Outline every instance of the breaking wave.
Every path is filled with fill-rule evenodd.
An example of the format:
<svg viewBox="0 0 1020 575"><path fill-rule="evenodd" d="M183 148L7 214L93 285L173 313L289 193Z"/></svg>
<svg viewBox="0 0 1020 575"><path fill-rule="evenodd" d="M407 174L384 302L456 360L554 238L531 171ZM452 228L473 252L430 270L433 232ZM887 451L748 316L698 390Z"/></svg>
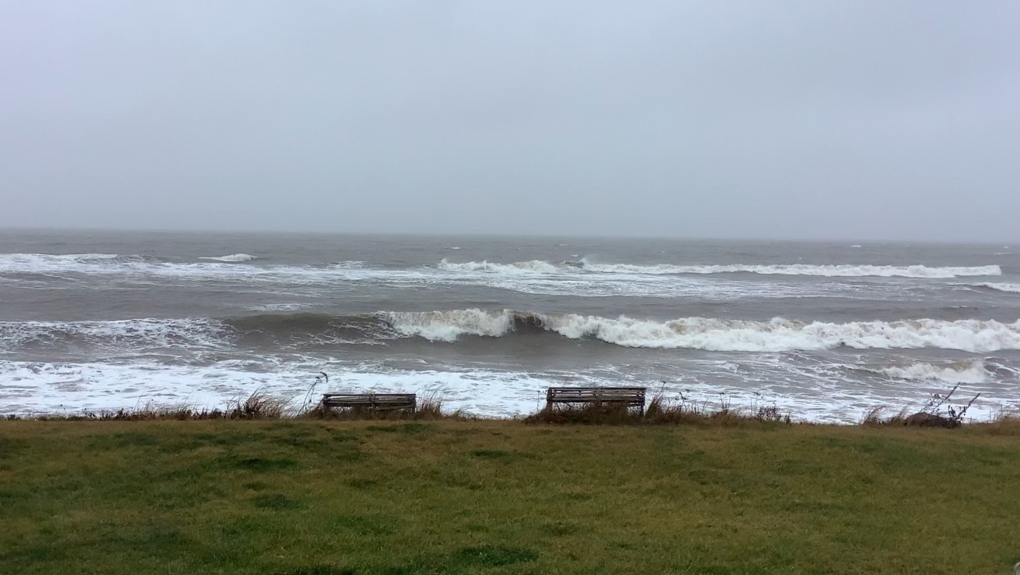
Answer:
<svg viewBox="0 0 1020 575"><path fill-rule="evenodd" d="M68 273L111 276L116 275L141 276L184 277L190 276L209 277L223 276L232 273L245 273L244 270L229 271L232 266L223 266L224 262L240 263L248 260L240 257L255 258L244 254L236 254L219 258L199 258L203 259L216 259L216 263L175 262L153 257L134 255L100 254L81 254L59 255L24 253L0 254L0 273L13 274L64 274ZM251 266L244 266L245 270L253 271L258 269Z"/></svg>
<svg viewBox="0 0 1020 575"><path fill-rule="evenodd" d="M778 318L764 322L692 317L663 322L620 317L615 319L592 316L469 309L441 312L380 314L401 336L417 336L433 341L453 341L465 335L501 337L528 327L536 327L572 339L594 339L621 346L640 348L682 348L718 351L774 352L800 350L820 350L844 347L863 349L920 348L926 347L981 352L1020 348L1020 321L1008 324L995 321L970 320L948 321L927 319L889 322L876 321L843 323L801 322Z"/></svg>
<svg viewBox="0 0 1020 575"><path fill-rule="evenodd" d="M584 258L576 262L569 261L557 263L535 260L510 263L497 263L486 261L474 261L462 263L451 263L445 258L437 265L439 269L456 272L484 272L502 274L553 274L590 272L609 274L653 275L716 274L751 273L763 275L783 275L837 277L898 277L940 279L969 276L995 276L1002 275L1001 267L997 265L962 267L931 267L923 265L900 266L835 264L831 265L792 264L784 265L748 265L742 264L720 265L689 265L655 264L645 265L610 263L596 263Z"/></svg>
<svg viewBox="0 0 1020 575"><path fill-rule="evenodd" d="M535 260L505 264L495 263L486 261L459 263L450 263L445 257L438 265L439 269L458 272L488 272L508 274L535 273L557 273L565 270L562 266L539 260Z"/></svg>
<svg viewBox="0 0 1020 575"><path fill-rule="evenodd" d="M799 321L776 318L769 321L752 321L691 317L667 321L560 314L466 309L428 312L383 312L353 316L338 316L316 313L288 313L255 315L223 320L201 319L146 319L115 321L69 322L0 322L0 352L23 346L77 343L124 348L160 348L197 349L227 345L248 346L318 344L378 344L395 339L417 337L436 342L454 342L467 335L496 338L514 335L522 338L549 332L573 340L595 340L623 347L720 351L770 352L824 350L842 347L861 349L901 349L934 348L979 352L1020 349L1020 320L1009 324L992 320L937 320L931 319L837 323Z"/></svg>
<svg viewBox="0 0 1020 575"><path fill-rule="evenodd" d="M491 311L476 309L424 312L381 312L377 315L388 323L394 332L404 337L418 336L433 341L452 342L465 335L492 337L499 337L514 333L522 333L529 329L546 329L551 316L527 312L516 312L511 310Z"/></svg>
<svg viewBox="0 0 1020 575"><path fill-rule="evenodd" d="M991 376L981 361L968 361L945 365L934 365L926 363L917 363L904 367L888 367L877 370L878 372L893 378L917 381L932 381L950 384L972 384L988 382Z"/></svg>
<svg viewBox="0 0 1020 575"><path fill-rule="evenodd" d="M0 273L45 273L55 271L63 271L71 267L112 261L120 257L116 254L89 253L83 254L62 254L58 255L27 253L0 254Z"/></svg>
<svg viewBox="0 0 1020 575"><path fill-rule="evenodd" d="M1012 283L980 283L975 286L1003 292L1020 294L1020 284Z"/></svg>
<svg viewBox="0 0 1020 575"><path fill-rule="evenodd" d="M779 265L670 265L666 264L652 265L606 264L591 263L582 259L583 270L605 273L653 274L658 275L691 274L752 273L764 275L789 275L835 277L901 277L939 279L967 276L997 276L1003 274L999 265L963 267L930 267L923 265L897 266L881 265L817 265L801 264Z"/></svg>
<svg viewBox="0 0 1020 575"><path fill-rule="evenodd" d="M200 257L197 259L216 261L220 262L235 263L246 262L255 260L257 257L252 255L241 253L223 256L214 256Z"/></svg>

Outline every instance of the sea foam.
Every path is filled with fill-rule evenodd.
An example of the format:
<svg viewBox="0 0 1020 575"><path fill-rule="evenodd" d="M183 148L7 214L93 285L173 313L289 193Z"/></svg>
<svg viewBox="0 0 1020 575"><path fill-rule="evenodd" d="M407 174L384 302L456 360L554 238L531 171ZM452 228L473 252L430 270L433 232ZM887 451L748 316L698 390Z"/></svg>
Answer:
<svg viewBox="0 0 1020 575"><path fill-rule="evenodd" d="M197 259L231 263L236 263L252 261L258 258L252 255L240 253L222 256L212 256L200 257Z"/></svg>
<svg viewBox="0 0 1020 575"><path fill-rule="evenodd" d="M116 260L119 256L115 254L92 253L78 254L47 254L25 253L0 254L0 273L45 273L57 271L65 271L70 268Z"/></svg>
<svg viewBox="0 0 1020 575"><path fill-rule="evenodd" d="M486 272L507 274L550 273L557 273L565 270L561 267L545 261L535 260L504 264L485 261L478 262L452 263L445 258L438 264L438 268L446 271L465 272Z"/></svg>
<svg viewBox="0 0 1020 575"><path fill-rule="evenodd" d="M568 315L550 318L547 328L570 338L592 337L621 346L657 348L688 348L715 351L735 351L768 352L830 349L844 346L861 349L920 348L928 347L980 352L1020 348L1020 321L1009 324L992 321L969 320L947 321L929 319L886 322L881 321L841 323L811 322L807 323L777 318L767 322L701 318L687 318L664 322L625 318L609 319L600 317Z"/></svg>
<svg viewBox="0 0 1020 575"><path fill-rule="evenodd" d="M73 340L104 348L176 348L181 349L214 348L230 342L234 331L216 320L196 318L170 319L158 319L145 318L126 320L57 322L28 321L22 322L0 321L0 351L8 350L27 345L50 345Z"/></svg>
<svg viewBox="0 0 1020 575"><path fill-rule="evenodd" d="M968 361L945 365L935 365L927 363L916 363L903 367L896 366L883 368L877 371L893 378L920 381L932 381L950 384L974 384L985 383L990 380L991 375L985 368L982 361Z"/></svg>
<svg viewBox="0 0 1020 575"><path fill-rule="evenodd" d="M958 267L930 267L922 264L904 266L839 264L825 265L798 264L764 265L739 264L717 265L632 264L620 263L597 263L583 257L580 261L555 263L539 260L533 260L510 263L496 263L485 260L460 263L451 263L445 258L436 266L442 270L454 272L483 272L512 275L529 274L598 273L607 274L656 275L698 275L752 273L762 275L778 275L840 277L900 277L930 279L941 279L970 276L1002 276L1001 267L997 265Z"/></svg>
<svg viewBox="0 0 1020 575"><path fill-rule="evenodd" d="M763 275L787 275L837 277L902 277L940 279L967 276L997 276L1003 274L999 265L961 267L931 267L923 265L896 266L884 265L818 265L800 264L778 265L746 265L742 264L720 265L679 265L659 264L655 265L601 264L582 260L583 270L604 273L650 274L660 275L753 273Z"/></svg>
<svg viewBox="0 0 1020 575"><path fill-rule="evenodd" d="M986 283L976 284L977 286L1003 292L1020 294L1020 284L1014 283L997 283L993 282L991 283Z"/></svg>

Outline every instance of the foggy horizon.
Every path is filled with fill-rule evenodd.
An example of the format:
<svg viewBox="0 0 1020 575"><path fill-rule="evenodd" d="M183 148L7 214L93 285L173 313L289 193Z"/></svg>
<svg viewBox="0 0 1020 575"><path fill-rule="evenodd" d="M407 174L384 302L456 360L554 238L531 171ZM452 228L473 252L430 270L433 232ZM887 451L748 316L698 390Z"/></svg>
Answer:
<svg viewBox="0 0 1020 575"><path fill-rule="evenodd" d="M528 236L997 244L1020 241L1020 108L1020 6L1004 2L952 3L811 3L671 2L480 5L456 2L425 6L403 2L354 4L59 2L0 6L0 189L0 228L206 232Z"/></svg>
<svg viewBox="0 0 1020 575"><path fill-rule="evenodd" d="M0 233L20 232L90 234L148 234L153 235L198 234L231 236L258 235L310 236L399 237L486 239L530 239L639 240L666 240L687 242L740 243L769 242L779 243L836 244L889 245L968 245L1013 248L1008 238L970 241L932 239L835 237L806 238L777 236L769 237L717 236L648 235L632 234L606 234L598 235L579 233L572 234L473 232L349 231L240 229L172 228L144 228L114 227L100 228L76 227L2 226Z"/></svg>

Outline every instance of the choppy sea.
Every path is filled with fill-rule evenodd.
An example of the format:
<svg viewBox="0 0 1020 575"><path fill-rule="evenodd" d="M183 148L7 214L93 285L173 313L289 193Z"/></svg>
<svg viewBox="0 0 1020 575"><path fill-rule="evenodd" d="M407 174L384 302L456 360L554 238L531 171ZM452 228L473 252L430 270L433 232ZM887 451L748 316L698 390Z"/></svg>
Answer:
<svg viewBox="0 0 1020 575"><path fill-rule="evenodd" d="M0 414L68 413L153 405L220 407L257 389L300 401L326 391L402 391L439 394L447 407L488 416L534 412L544 389L551 385L643 385L695 403L744 407L774 405L804 420L853 422L874 406L915 407L958 384L961 401L980 394L969 414L979 419L1020 405L1020 246L865 243L809 243L640 239L105 232L0 230Z"/></svg>

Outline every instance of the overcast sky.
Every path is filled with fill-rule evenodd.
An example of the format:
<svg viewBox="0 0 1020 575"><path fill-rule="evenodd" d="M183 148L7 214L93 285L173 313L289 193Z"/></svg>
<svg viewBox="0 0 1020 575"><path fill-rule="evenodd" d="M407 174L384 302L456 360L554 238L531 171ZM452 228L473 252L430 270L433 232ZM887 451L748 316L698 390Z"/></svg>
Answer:
<svg viewBox="0 0 1020 575"><path fill-rule="evenodd" d="M625 235L829 239L1020 240L1020 2L861 1L457 2L70 1L0 2L0 226L373 232Z"/></svg>

